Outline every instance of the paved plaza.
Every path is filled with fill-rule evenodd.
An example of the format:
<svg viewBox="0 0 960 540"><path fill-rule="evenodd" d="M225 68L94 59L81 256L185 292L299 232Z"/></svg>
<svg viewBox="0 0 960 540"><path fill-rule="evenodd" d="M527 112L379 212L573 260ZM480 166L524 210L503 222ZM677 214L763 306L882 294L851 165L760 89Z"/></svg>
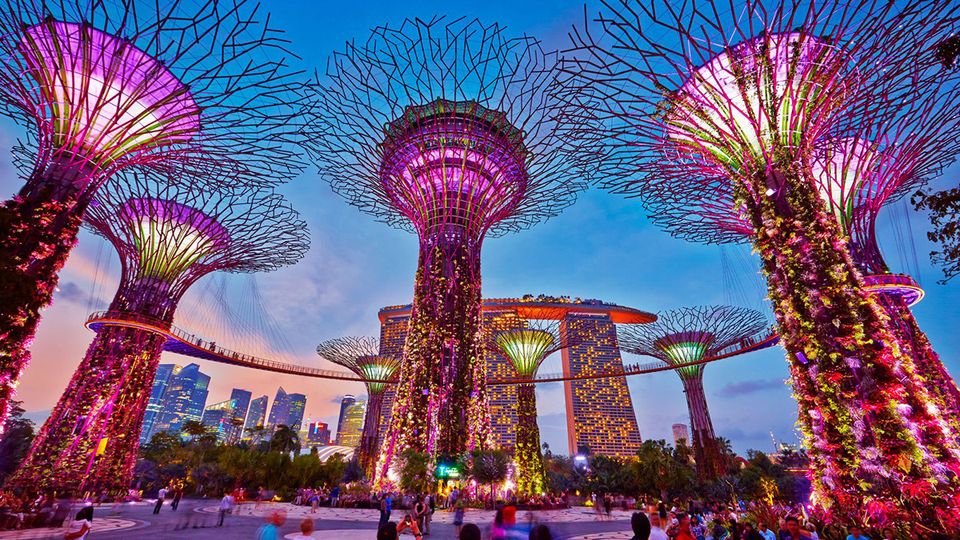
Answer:
<svg viewBox="0 0 960 540"><path fill-rule="evenodd" d="M305 518L313 519L315 528L313 538L328 540L374 540L378 514L376 510L318 508L315 514L307 507L283 503L243 504L227 517L223 527L217 527L216 503L211 500L184 500L177 511L173 511L165 504L160 514L152 515L153 504L147 503L97 507L95 511L93 538L105 540L138 538L161 539L254 539L258 528L263 522L263 517L276 510L286 511L288 518L281 531L285 537L292 537L299 529L300 522ZM558 537L581 540L617 540L630 538L629 529L630 512L614 511L610 519L600 520L592 510L584 508L535 512L518 511L518 521L547 523ZM18 539L29 540L62 538L66 529L46 529L0 532L0 539ZM437 540L455 539L451 513L439 509L435 514L430 539ZM467 523L477 523L484 531L493 519L493 511L468 510L465 519ZM402 510L393 514L392 519L397 520L403 515ZM402 534L401 538L414 538Z"/></svg>

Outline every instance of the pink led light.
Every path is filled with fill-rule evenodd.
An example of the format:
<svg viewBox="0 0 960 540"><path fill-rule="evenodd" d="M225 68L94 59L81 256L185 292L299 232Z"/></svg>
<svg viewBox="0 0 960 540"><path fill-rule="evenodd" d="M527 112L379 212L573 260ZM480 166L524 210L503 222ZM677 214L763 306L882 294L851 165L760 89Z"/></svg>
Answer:
<svg viewBox="0 0 960 540"><path fill-rule="evenodd" d="M98 161L111 162L127 154L143 148L188 143L200 130L200 111L186 87L159 62L128 42L87 25L50 21L26 29L19 46L26 63L25 75L35 79L50 102L54 124L54 140L57 147L70 149L77 153L92 152Z"/></svg>

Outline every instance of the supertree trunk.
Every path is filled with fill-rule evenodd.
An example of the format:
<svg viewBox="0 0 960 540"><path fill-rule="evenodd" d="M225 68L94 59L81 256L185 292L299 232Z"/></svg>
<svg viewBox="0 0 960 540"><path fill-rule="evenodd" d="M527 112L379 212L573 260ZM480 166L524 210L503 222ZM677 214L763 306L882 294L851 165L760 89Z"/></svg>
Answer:
<svg viewBox="0 0 960 540"><path fill-rule="evenodd" d="M142 329L105 325L100 329L60 400L40 431L23 463L7 484L30 490L53 489L59 492L116 491L129 488L139 448L139 436L153 381L165 341L164 336ZM123 282L110 307L110 314L122 318L143 316L164 327L169 327L176 304L164 282L142 278L131 283Z"/></svg>
<svg viewBox="0 0 960 540"><path fill-rule="evenodd" d="M470 449L487 446L489 420L486 409L485 374L480 340L481 296L479 244L458 234L440 234L421 244L411 317L390 425L385 438L378 466L378 483L388 471L393 457L408 449L439 455L459 455Z"/></svg>
<svg viewBox="0 0 960 540"><path fill-rule="evenodd" d="M696 374L681 377L689 412L691 428L692 447L697 466L697 472L699 477L704 480L716 479L723 474L723 469L719 454L719 450L704 391L702 369Z"/></svg>
<svg viewBox="0 0 960 540"><path fill-rule="evenodd" d="M129 487L139 447L139 436L152 382L161 354L165 337L140 329L109 326L102 328L90 346L68 387L39 433L26 459L7 484L32 491L48 490L79 495L84 491L118 491Z"/></svg>
<svg viewBox="0 0 960 540"><path fill-rule="evenodd" d="M81 193L93 174L82 165L70 164L58 167L53 165L37 169L17 196L0 206L0 230L5 231L0 237L0 432L5 421L20 375L30 360L29 348L40 320L40 311L50 303L58 282L58 275L77 239L79 229L88 200Z"/></svg>
<svg viewBox="0 0 960 540"><path fill-rule="evenodd" d="M914 361L916 370L923 384L929 391L934 401L943 413L943 417L951 426L954 433L960 435L960 390L933 348L926 335L920 328L910 308L902 298L894 295L879 294L874 297L890 319L894 333L904 349Z"/></svg>
<svg viewBox="0 0 960 540"><path fill-rule="evenodd" d="M786 350L799 410L799 417L812 461L810 469L816 502L838 520L850 523L883 518L922 522L949 529L960 501L956 473L960 471L955 436L937 411L930 411L931 395L918 380L913 361L903 351L886 316L864 289L836 220L828 215L812 184L801 174L801 165L777 159L772 166L745 178L736 187L757 235L753 238L767 277L769 293L778 322L781 342Z"/></svg>
<svg viewBox="0 0 960 540"><path fill-rule="evenodd" d="M517 420L515 454L517 469L516 479L517 493L524 496L537 496L543 493L545 489L545 471L541 449L540 435L537 420L535 385L531 384L523 384L518 386L517 393Z"/></svg>
<svg viewBox="0 0 960 540"><path fill-rule="evenodd" d="M358 456L358 462L365 472L368 479L372 479L374 475L378 450L377 444L384 398L383 392L374 394L369 392L367 409L365 415L364 426Z"/></svg>

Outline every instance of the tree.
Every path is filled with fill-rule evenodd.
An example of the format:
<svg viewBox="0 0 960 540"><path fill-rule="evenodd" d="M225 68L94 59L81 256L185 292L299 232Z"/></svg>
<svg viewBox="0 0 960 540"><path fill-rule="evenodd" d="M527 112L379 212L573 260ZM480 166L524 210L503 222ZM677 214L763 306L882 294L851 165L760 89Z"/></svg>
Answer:
<svg viewBox="0 0 960 540"><path fill-rule="evenodd" d="M495 484L501 483L506 479L510 463L510 457L504 452L500 450L476 450L471 453L471 459L469 465L469 474L478 484L482 485L486 484L490 486L490 491L491 499L495 499Z"/></svg>
<svg viewBox="0 0 960 540"><path fill-rule="evenodd" d="M927 190L920 190L913 196L913 202L919 210L927 210L933 229L927 233L928 240L939 245L939 249L930 253L931 259L938 265L942 267L945 282L960 274L960 188L952 188L933 193Z"/></svg>
<svg viewBox="0 0 960 540"><path fill-rule="evenodd" d="M184 422L181 428L181 432L189 436L193 441L197 437L206 433L207 433L207 426L198 421L193 420L189 420Z"/></svg>
<svg viewBox="0 0 960 540"><path fill-rule="evenodd" d="M34 426L33 422L23 417L24 410L20 401L12 401L10 414L5 423L3 434L0 438L0 483L18 467L26 455L34 439Z"/></svg>
<svg viewBox="0 0 960 540"><path fill-rule="evenodd" d="M270 441L270 450L272 451L290 454L291 453L298 454L300 447L300 442L298 434L286 425L281 424L276 427Z"/></svg>
<svg viewBox="0 0 960 540"><path fill-rule="evenodd" d="M406 491L420 493L427 491L432 481L430 477L430 470L431 460L429 455L423 452L419 452L414 449L406 449L400 456L398 473L400 488Z"/></svg>
<svg viewBox="0 0 960 540"><path fill-rule="evenodd" d="M664 500L686 494L692 491L696 474L690 459L690 449L684 444L678 445L677 449L673 449L663 440L646 440L641 446L637 453L637 461L634 466L637 486L640 492Z"/></svg>

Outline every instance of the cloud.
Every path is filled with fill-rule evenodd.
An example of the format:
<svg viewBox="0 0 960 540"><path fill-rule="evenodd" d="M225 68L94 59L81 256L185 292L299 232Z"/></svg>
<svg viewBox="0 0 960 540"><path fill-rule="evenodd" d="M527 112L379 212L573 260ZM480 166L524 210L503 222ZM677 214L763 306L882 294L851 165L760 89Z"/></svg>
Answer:
<svg viewBox="0 0 960 540"><path fill-rule="evenodd" d="M741 397L745 395L785 387L784 381L777 379L753 379L729 383L723 386L720 390L716 392L717 396L725 398Z"/></svg>

